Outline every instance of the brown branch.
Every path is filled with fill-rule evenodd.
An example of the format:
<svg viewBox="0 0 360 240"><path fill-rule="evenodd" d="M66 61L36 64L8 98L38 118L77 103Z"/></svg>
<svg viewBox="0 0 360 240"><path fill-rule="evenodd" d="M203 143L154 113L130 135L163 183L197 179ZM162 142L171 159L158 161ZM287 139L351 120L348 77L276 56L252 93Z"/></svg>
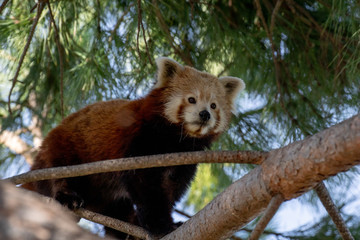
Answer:
<svg viewBox="0 0 360 240"><path fill-rule="evenodd" d="M281 0L277 1L277 2L272 14L270 30L268 27L264 16L262 10L261 5L259 0L255 0L255 4L257 9L257 14L261 21L270 42L272 56L274 64L275 70L275 76L277 89L280 97L280 105L283 110L289 117L292 123L300 129L305 135L310 135L307 131L302 128L299 122L287 109L285 105L283 94L282 90L281 71L280 63L281 59L279 61L279 54L280 54L274 42L273 35L273 31L275 24L275 20L280 7L283 1Z"/></svg>
<svg viewBox="0 0 360 240"><path fill-rule="evenodd" d="M19 136L22 131L23 133L23 129L18 130L20 131L15 131L1 130L1 128L0 129L1 131L0 136L0 144L7 147L10 151L12 151L16 154L22 155L25 159L25 161L29 164L33 163L34 155L32 151L32 146L29 145Z"/></svg>
<svg viewBox="0 0 360 240"><path fill-rule="evenodd" d="M12 92L16 84L18 76L20 72L20 70L26 55L35 31L37 25L44 7L44 3L43 1L39 1L38 3L37 14L34 20L33 19L33 24L30 31L27 41L22 54L20 58L16 72L14 77L12 80L12 85L9 92L8 99L8 110L10 114L12 114L11 105L11 98Z"/></svg>
<svg viewBox="0 0 360 240"><path fill-rule="evenodd" d="M141 20L141 26L143 34L143 38L145 43L146 48L146 52L148 56L149 61L151 65L154 65L151 59L148 45L146 38L146 32L143 25L143 23Z"/></svg>
<svg viewBox="0 0 360 240"><path fill-rule="evenodd" d="M119 27L122 22L127 14L134 5L134 2L132 2L127 6L129 7L125 10L124 11L120 18L117 21L112 31L111 30L111 34L108 41L112 41L113 38L116 32L116 31Z"/></svg>
<svg viewBox="0 0 360 240"><path fill-rule="evenodd" d="M122 232L136 237L141 239L150 240L155 239L155 237L153 236L147 231L143 228L130 223L129 223L113 218L97 213L87 210L83 208L81 208L73 211L78 216L85 219L89 220L93 222L98 223L111 228Z"/></svg>
<svg viewBox="0 0 360 240"><path fill-rule="evenodd" d="M36 8L38 4L39 3L35 3L33 7L30 9L30 13L32 13Z"/></svg>
<svg viewBox="0 0 360 240"><path fill-rule="evenodd" d="M167 39L170 45L173 49L175 53L176 54L189 66L193 66L193 64L191 58L187 57L180 48L175 45L174 40L166 23L158 6L157 0L153 0L152 2L153 2L155 14L158 20L160 28L162 29L165 34L165 36Z"/></svg>
<svg viewBox="0 0 360 240"><path fill-rule="evenodd" d="M271 20L270 28L269 32L270 30L270 35L273 36L273 32L275 25L275 21L278 14L278 12L283 2L283 0L279 0L277 1L272 13Z"/></svg>
<svg viewBox="0 0 360 240"><path fill-rule="evenodd" d="M117 159L101 161L90 163L70 166L56 167L55 168L39 169L22 174L6 179L16 184L22 184L30 182L49 179L82 176L98 173L119 171L155 167L183 165L201 163L237 163L260 164L266 159L267 153L265 152L237 151L201 151L199 152L191 152L177 153L158 155Z"/></svg>
<svg viewBox="0 0 360 240"><path fill-rule="evenodd" d="M257 9L257 12L256 10L258 16L261 20L266 33L268 38L269 39L272 52L272 55L275 68L275 75L277 87L278 91L280 95L280 101L283 101L283 98L281 88L280 70L280 66L277 57L278 59L278 54L279 54L274 43L273 38L272 31L270 31L268 27L264 16L262 10L261 5L259 0L255 0L255 4ZM271 23L271 27L273 28L275 24L275 19L276 13L275 15L273 11ZM279 5L280 5L281 4L276 4Z"/></svg>
<svg viewBox="0 0 360 240"><path fill-rule="evenodd" d="M149 51L148 44L146 38L146 34L142 20L142 15L141 0L139 0L137 1L138 9L138 24L137 41L137 50L140 58L141 58L139 46L139 42L140 26L141 28L143 33L143 37L145 44L146 48L146 52L150 63L152 65L154 65L151 59Z"/></svg>
<svg viewBox="0 0 360 240"><path fill-rule="evenodd" d="M287 4L289 7L293 12L296 11L294 8L298 9L300 13L304 15L313 25L318 32L322 35L324 34L327 38L328 37L334 46L338 46L340 43L338 43L332 35L332 34L327 31L327 30L322 28L316 20L312 17L310 13L301 6L294 1L292 0L286 0Z"/></svg>
<svg viewBox="0 0 360 240"><path fill-rule="evenodd" d="M24 189L18 188L9 183L1 181L0 184L0 229L0 239L12 240L27 239L65 239L88 240L105 240L102 238L85 230L76 224L77 220L78 220L76 216L55 201L50 201L46 198L34 192L27 191Z"/></svg>
<svg viewBox="0 0 360 240"><path fill-rule="evenodd" d="M51 7L49 0L46 1L46 2L48 6L50 18L55 30L55 40L57 47L59 55L60 77L60 89L61 107L60 105L61 111L61 116L63 120L64 118L64 86L63 79L64 71L63 60L62 49L59 37L59 32L52 12Z"/></svg>
<svg viewBox="0 0 360 240"><path fill-rule="evenodd" d="M274 197L273 197L268 206L265 212L256 226L249 237L248 240L256 240L260 238L266 227L277 211L282 203L284 202L284 200L281 194L279 194Z"/></svg>
<svg viewBox="0 0 360 240"><path fill-rule="evenodd" d="M81 229L76 223L79 217L89 220L131 235L141 239L145 239L150 240L155 238L144 229L138 226L109 217L81 208L74 211L75 215L71 214L70 210L61 206L57 201L52 198L41 195L37 193L18 188L4 181L0 181L0 200L2 203L0 207L0 219L6 217L5 223L10 224L13 232L22 232L21 237L7 233L0 232L0 239L25 239L26 235L33 236L35 231L52 232L54 239L101 239L94 235ZM39 219L34 219L35 214L41 213ZM53 218L60 215L58 220ZM41 239L38 237L36 238L32 237L32 239ZM31 231L26 231L30 227ZM4 224L4 220L0 224Z"/></svg>
<svg viewBox="0 0 360 240"><path fill-rule="evenodd" d="M141 0L137 0L138 14L138 19L137 34L137 38L136 36L137 43L136 48L140 59L141 57L141 55L139 47L139 40L140 30L141 14Z"/></svg>
<svg viewBox="0 0 360 240"><path fill-rule="evenodd" d="M205 239L210 240L225 239L256 217L264 210L275 195L280 194L287 200L295 198L313 188L321 181L340 172L346 171L356 165L360 164L360 114L353 117L303 140L292 143L285 147L271 151L263 163L227 188L199 212L173 232L166 236L161 240L180 239L189 239L196 240Z"/></svg>
<svg viewBox="0 0 360 240"><path fill-rule="evenodd" d="M317 194L323 205L332 219L338 230L344 240L354 240L353 236L351 234L340 214L333 202L329 193L324 183L320 182L314 190L315 190Z"/></svg>
<svg viewBox="0 0 360 240"><path fill-rule="evenodd" d="M9 0L4 0L0 7L0 15L2 12Z"/></svg>
<svg viewBox="0 0 360 240"><path fill-rule="evenodd" d="M185 217L189 218L193 217L192 216L183 211L176 209L174 211L179 214Z"/></svg>

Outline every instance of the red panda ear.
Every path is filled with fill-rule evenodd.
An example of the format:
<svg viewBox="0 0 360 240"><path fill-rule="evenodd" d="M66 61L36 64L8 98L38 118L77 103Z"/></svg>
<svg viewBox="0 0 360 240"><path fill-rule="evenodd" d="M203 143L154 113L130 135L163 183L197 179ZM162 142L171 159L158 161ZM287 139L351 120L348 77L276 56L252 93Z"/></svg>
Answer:
<svg viewBox="0 0 360 240"><path fill-rule="evenodd" d="M158 67L157 78L157 82L154 88L160 88L166 86L169 80L171 80L178 72L184 68L183 66L174 60L171 59L166 57L160 57L156 59L157 69Z"/></svg>
<svg viewBox="0 0 360 240"><path fill-rule="evenodd" d="M233 77L220 77L219 79L220 81L223 85L225 89L228 100L232 103L234 103L235 99L239 93L241 91L245 89L245 84L243 80L239 78Z"/></svg>

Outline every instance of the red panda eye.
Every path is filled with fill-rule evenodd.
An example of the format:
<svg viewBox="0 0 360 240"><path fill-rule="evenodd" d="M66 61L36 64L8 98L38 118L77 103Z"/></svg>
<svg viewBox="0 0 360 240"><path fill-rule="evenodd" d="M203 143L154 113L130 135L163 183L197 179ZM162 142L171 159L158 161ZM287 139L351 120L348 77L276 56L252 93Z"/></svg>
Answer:
<svg viewBox="0 0 360 240"><path fill-rule="evenodd" d="M197 103L196 102L195 98L191 97L188 98L189 103L193 104Z"/></svg>
<svg viewBox="0 0 360 240"><path fill-rule="evenodd" d="M214 103L212 103L210 107L213 109L216 109L216 104Z"/></svg>

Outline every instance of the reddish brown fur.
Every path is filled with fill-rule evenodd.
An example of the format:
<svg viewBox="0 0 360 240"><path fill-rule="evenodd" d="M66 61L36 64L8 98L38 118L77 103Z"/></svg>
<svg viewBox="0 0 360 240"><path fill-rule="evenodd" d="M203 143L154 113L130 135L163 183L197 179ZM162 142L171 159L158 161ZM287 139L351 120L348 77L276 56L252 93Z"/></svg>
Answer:
<svg viewBox="0 0 360 240"><path fill-rule="evenodd" d="M50 132L44 141L32 169L37 169L78 164L117 158L177 152L204 150L209 147L212 141L218 137L227 125L231 114L230 109L234 98L232 93L214 77L191 68L183 67L172 60L166 59L158 62L159 72L158 85L145 97L134 101L116 100L92 104L64 119L62 123ZM43 181L30 185L26 185L27 188L32 188L41 193L55 198L60 202L71 208L81 207L84 202L86 208L127 221L134 222L157 234L164 234L172 230L175 226L171 216L171 212L175 202L179 200L186 190L195 173L196 165L168 167L98 174L83 177ZM210 110L210 117L217 119L215 126L222 121L226 121L220 132L214 132L212 128L204 134L199 129L188 135L184 126L185 119L183 109L193 109L194 105L183 99L173 112L175 119L181 119L181 122L172 122L165 111L166 105L176 94L191 92L195 87L203 94L213 93L222 95L217 100L218 108ZM206 125L208 121L201 120L198 113L194 112L198 122L202 121L200 126ZM113 232L117 237L126 238L121 233ZM198 81L209 82L208 87ZM223 112L222 116L227 119L221 119L220 109ZM220 106L228 103L230 106Z"/></svg>

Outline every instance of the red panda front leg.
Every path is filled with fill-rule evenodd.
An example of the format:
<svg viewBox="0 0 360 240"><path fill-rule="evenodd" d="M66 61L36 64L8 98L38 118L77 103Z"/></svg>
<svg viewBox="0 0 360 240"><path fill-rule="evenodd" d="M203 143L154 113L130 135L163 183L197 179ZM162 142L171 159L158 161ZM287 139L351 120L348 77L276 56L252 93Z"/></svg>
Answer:
<svg viewBox="0 0 360 240"><path fill-rule="evenodd" d="M130 199L126 198L120 198L108 203L107 201L105 209L101 213L107 216L137 225L138 225L136 214L134 210L134 205L132 201ZM124 233L121 232L108 227L105 227L106 236L110 236L115 238L118 239L128 239L126 240L133 239L133 238Z"/></svg>
<svg viewBox="0 0 360 240"><path fill-rule="evenodd" d="M127 178L128 184L128 191L132 200L136 206L136 214L140 225L156 235L164 235L174 230L174 223L171 215L174 202L172 200L168 195L165 189L162 188L163 174L166 168L154 168L150 169L145 169L128 172Z"/></svg>
<svg viewBox="0 0 360 240"><path fill-rule="evenodd" d="M72 210L80 208L84 206L84 201L82 197L75 191L70 188L69 186L68 179L55 179L57 180L53 180L53 197L61 204L67 207Z"/></svg>

